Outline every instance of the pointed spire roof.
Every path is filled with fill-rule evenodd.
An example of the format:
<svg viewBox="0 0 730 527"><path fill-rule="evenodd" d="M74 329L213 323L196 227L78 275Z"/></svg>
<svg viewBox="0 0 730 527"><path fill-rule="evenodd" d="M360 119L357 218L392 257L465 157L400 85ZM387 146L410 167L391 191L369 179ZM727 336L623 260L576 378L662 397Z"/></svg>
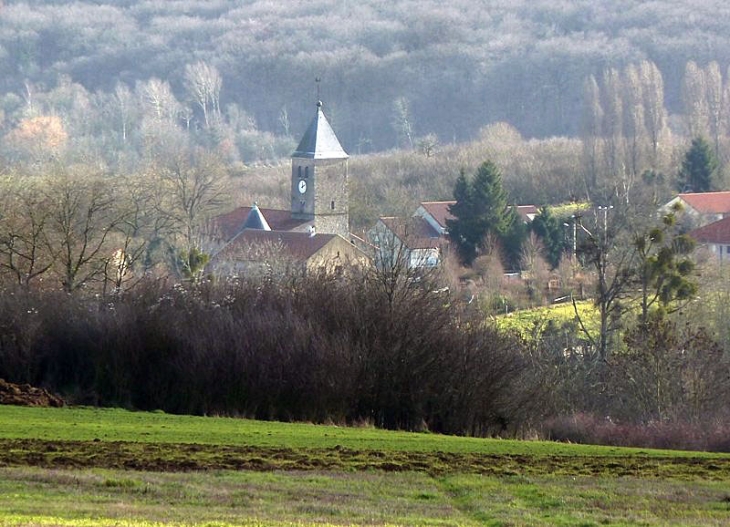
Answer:
<svg viewBox="0 0 730 527"><path fill-rule="evenodd" d="M256 203L254 203L243 225L242 229L253 229L257 230L272 231L268 223L258 207Z"/></svg>
<svg viewBox="0 0 730 527"><path fill-rule="evenodd" d="M317 107L317 113L303 137L292 157L298 158L319 159L345 159L349 157L340 144L334 132L323 113L322 108L322 102L318 100Z"/></svg>

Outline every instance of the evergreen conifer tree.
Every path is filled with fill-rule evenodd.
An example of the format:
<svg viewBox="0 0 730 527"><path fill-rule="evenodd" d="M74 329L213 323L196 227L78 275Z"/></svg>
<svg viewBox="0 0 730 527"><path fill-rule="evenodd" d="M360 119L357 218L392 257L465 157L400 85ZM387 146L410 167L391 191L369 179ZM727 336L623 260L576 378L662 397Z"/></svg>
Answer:
<svg viewBox="0 0 730 527"><path fill-rule="evenodd" d="M455 220L447 220L450 237L457 246L462 261L469 266L483 249L486 238L490 234L500 241L509 254L519 254L520 232L524 235L524 229L515 211L507 206L507 195L502 185L501 173L496 165L490 161L485 161L470 180L462 170L454 188L454 196L456 203L450 207L450 212L455 216ZM512 240L515 236L518 240Z"/></svg>
<svg viewBox="0 0 730 527"><path fill-rule="evenodd" d="M715 155L712 149L705 139L701 137L698 137L693 140L690 148L685 155L678 176L677 184L678 188L681 192L706 192L712 190L715 185L713 179L719 164Z"/></svg>

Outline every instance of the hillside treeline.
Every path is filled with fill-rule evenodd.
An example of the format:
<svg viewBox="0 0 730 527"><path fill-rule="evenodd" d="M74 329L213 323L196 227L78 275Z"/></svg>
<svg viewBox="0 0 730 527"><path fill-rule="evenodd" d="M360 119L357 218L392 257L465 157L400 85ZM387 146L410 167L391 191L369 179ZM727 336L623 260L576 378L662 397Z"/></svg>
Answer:
<svg viewBox="0 0 730 527"><path fill-rule="evenodd" d="M294 4L290 2L164 1L89 2L60 0L44 2L5 2L0 15L0 88L4 133L22 127L22 120L42 115L58 116L69 137L86 141L86 153L115 151L140 153L160 131L160 123L173 118L177 127L199 132L198 142L217 145L223 154L246 161L275 158L286 152L311 117L312 103L318 95L327 102L329 115L347 151L354 153L416 145L431 133L443 143L472 139L485 124L508 121L526 137L578 136L584 128L585 80L647 60L662 74L665 91L663 99L669 118L687 113L683 79L690 61L702 68L714 61L722 73L730 62L730 6L717 0L697 4L678 1L601 3L591 1L483 2L461 0L444 5L432 0L338 2L325 0Z"/></svg>

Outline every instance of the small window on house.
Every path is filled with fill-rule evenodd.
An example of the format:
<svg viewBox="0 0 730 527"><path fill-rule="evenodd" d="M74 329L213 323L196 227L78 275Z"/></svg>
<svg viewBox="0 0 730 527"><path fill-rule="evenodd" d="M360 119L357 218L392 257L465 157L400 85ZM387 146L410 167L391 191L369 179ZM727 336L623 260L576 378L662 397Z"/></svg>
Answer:
<svg viewBox="0 0 730 527"><path fill-rule="evenodd" d="M300 166L298 166L298 177L301 178L302 176L302 167Z"/></svg>
<svg viewBox="0 0 730 527"><path fill-rule="evenodd" d="M335 208L335 202L333 199L331 202L331 210L334 210Z"/></svg>
<svg viewBox="0 0 730 527"><path fill-rule="evenodd" d="M726 246L726 251L729 255L730 253L730 246Z"/></svg>
<svg viewBox="0 0 730 527"><path fill-rule="evenodd" d="M309 176L309 167L307 166L304 171L304 178L308 178Z"/></svg>

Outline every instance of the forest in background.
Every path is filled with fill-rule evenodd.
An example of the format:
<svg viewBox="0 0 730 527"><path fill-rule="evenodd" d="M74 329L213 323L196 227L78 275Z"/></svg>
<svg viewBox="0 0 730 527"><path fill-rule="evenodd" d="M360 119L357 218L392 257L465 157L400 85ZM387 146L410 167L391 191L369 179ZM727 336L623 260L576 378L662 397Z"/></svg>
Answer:
<svg viewBox="0 0 730 527"><path fill-rule="evenodd" d="M14 130L35 102L63 119L65 126L84 131L87 153L125 150L125 126L140 118L128 105L130 93L147 93L146 98L158 98L157 112L173 111L177 122L200 132L199 142L216 144L233 159L247 163L285 156L309 120L317 93L326 101L328 116L347 151L356 154L414 145L421 137L436 136L443 144L474 139L486 124L507 121L526 138L581 135L585 79L646 60L656 65L664 79L664 102L670 119L683 113L682 81L688 61L704 66L715 60L723 70L730 62L730 6L717 0L687 3L681 0L601 2L588 1L480 2L460 0L445 5L434 0L273 2L266 1L139 1L93 2L57 0L40 2L5 2L0 13L0 99L4 133ZM205 111L186 88L189 67L202 63L220 73L219 95L213 104L226 124L226 130L204 135ZM683 133L685 125L676 118L672 129Z"/></svg>

